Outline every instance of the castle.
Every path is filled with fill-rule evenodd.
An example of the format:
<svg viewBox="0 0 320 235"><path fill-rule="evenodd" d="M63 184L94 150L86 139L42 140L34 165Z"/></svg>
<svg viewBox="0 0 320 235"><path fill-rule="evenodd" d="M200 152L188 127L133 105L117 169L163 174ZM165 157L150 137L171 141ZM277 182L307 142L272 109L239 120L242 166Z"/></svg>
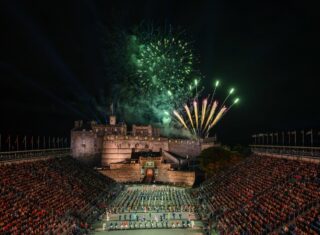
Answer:
<svg viewBox="0 0 320 235"><path fill-rule="evenodd" d="M194 181L194 172L173 171L173 165L180 165L197 156L199 156L202 150L215 145L213 139L199 139L195 140L187 139L172 139L161 136L160 129L149 125L144 126L132 125L132 132L128 132L126 123L116 123L116 116L109 116L109 124L98 124L93 121L89 123L83 123L83 121L76 121L74 127L71 131L71 149L73 157L89 165L101 167L103 173L118 181L141 181L152 168L152 176L159 181L169 181L180 182L189 185Z"/></svg>

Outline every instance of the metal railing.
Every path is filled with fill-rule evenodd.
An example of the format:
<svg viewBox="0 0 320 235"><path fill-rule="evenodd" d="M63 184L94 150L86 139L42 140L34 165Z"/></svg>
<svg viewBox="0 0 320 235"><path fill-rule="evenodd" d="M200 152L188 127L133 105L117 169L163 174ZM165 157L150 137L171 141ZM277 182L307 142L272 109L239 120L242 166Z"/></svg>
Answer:
<svg viewBox="0 0 320 235"><path fill-rule="evenodd" d="M61 157L70 155L70 148L56 148L52 149L46 149L30 150L16 151L12 151L0 152L0 162L17 160L21 160L37 158L54 157Z"/></svg>
<svg viewBox="0 0 320 235"><path fill-rule="evenodd" d="M289 146L269 145L250 145L252 152L257 153L278 154L278 155L289 156L304 157L315 158L320 159L320 147L316 147L296 146Z"/></svg>

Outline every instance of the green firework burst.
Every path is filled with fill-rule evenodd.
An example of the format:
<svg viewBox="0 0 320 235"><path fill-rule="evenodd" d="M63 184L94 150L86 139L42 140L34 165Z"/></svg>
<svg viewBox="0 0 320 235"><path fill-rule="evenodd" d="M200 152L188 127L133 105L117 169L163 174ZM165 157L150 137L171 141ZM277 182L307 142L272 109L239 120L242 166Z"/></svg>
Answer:
<svg viewBox="0 0 320 235"><path fill-rule="evenodd" d="M198 72L194 70L195 60L190 43L171 35L166 35L162 36L157 35L145 37L141 36L131 35L128 39L128 48L129 62L131 66L135 81L139 90L150 100L150 105L157 108L154 109L156 116L165 115L165 112L169 110L173 110L176 105L181 105L181 102L184 102L193 95L197 84L192 83L194 79L199 80L201 76Z"/></svg>

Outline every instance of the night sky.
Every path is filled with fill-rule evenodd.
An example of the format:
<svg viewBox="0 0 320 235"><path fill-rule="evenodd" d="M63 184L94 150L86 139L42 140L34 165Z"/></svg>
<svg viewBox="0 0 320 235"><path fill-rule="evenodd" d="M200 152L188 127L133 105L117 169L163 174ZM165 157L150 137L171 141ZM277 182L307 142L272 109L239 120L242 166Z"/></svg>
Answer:
<svg viewBox="0 0 320 235"><path fill-rule="evenodd" d="M99 96L99 91L103 88L107 97L111 78L107 77L104 69L102 27L108 32L116 28L127 30L142 22L150 23L161 26L170 25L184 29L192 42L199 61L200 70L206 77L203 82L206 87L212 86L213 80L219 78L225 87L218 92L224 92L228 87L235 86L242 102L230 112L220 124L217 130L219 139L225 143L248 143L251 134L269 131L320 128L319 89L319 24L318 9L305 1L217 1L213 0L201 1L174 1L170 0L156 1L83 1L31 1L17 1L13 0L0 2L0 25L1 29L0 58L0 87L1 117L0 130L1 134L57 135L64 136L69 135L74 120L95 117L91 112L81 113L75 108L75 104L90 106L89 98Z"/></svg>

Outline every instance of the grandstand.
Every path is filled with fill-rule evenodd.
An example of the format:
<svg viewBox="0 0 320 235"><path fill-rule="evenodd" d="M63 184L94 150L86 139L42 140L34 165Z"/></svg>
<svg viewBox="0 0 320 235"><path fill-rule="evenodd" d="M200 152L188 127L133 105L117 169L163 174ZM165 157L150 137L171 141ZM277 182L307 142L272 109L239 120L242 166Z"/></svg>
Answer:
<svg viewBox="0 0 320 235"><path fill-rule="evenodd" d="M0 197L0 228L1 234L51 234L84 233L90 228L88 223L94 220L102 211L109 199L113 198L118 189L112 180L81 164L77 161L69 157L60 157L42 160L37 160L26 162L12 162L0 165L0 188L1 192Z"/></svg>
<svg viewBox="0 0 320 235"><path fill-rule="evenodd" d="M102 234L126 234L130 231L133 235L147 233L151 228L155 234L207 234L211 232L215 234L320 234L320 161L316 156L316 150L305 149L304 156L297 157L297 153L290 155L290 149L278 151L273 147L252 146L253 154L236 164L218 172L194 189L164 185L118 183L79 161L66 155L52 156L52 152L47 156L42 158L38 156L30 158L24 153L24 159L6 156L0 163L0 228L1 234L87 234L91 233Z"/></svg>
<svg viewBox="0 0 320 235"><path fill-rule="evenodd" d="M221 234L270 234L287 233L292 230L293 234L319 234L320 228L319 220L317 210L319 213L320 191L320 172L319 163L312 163L299 160L291 160L261 155L252 155L243 162L233 167L226 171L220 173L208 180L194 192L194 196L198 198L201 205L201 213L203 217L209 215L208 219L212 223L212 227ZM297 222L300 218L304 218L309 213L314 214L304 224L315 223L314 227L302 226ZM301 231L301 233L294 232Z"/></svg>

